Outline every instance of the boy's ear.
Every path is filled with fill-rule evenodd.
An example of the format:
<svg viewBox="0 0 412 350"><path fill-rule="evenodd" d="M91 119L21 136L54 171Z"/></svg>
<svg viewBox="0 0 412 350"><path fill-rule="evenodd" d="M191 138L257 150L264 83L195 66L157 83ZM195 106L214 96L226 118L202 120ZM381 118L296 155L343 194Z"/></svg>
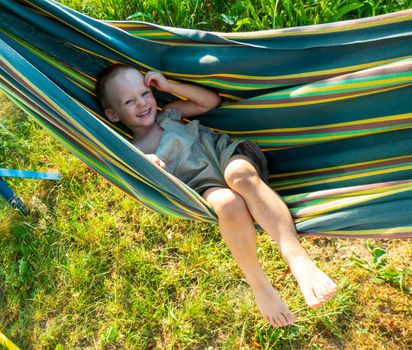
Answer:
<svg viewBox="0 0 412 350"><path fill-rule="evenodd" d="M112 109L108 108L104 110L104 112L108 119L112 122L118 122L119 120L118 116L116 114Z"/></svg>

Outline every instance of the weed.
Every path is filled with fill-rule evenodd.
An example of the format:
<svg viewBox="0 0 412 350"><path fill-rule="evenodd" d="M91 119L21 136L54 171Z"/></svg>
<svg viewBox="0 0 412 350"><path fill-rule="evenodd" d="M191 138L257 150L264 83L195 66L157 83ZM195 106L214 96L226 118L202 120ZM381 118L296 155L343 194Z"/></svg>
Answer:
<svg viewBox="0 0 412 350"><path fill-rule="evenodd" d="M363 259L351 258L352 263L365 269L374 277L374 281L379 283L384 282L388 283L404 292L411 294L411 288L405 285L404 286L404 281L407 276L412 274L412 268L408 268L401 270L397 270L387 265L386 260L386 253L385 249L378 247L375 248L370 244L367 246L372 256L369 262Z"/></svg>

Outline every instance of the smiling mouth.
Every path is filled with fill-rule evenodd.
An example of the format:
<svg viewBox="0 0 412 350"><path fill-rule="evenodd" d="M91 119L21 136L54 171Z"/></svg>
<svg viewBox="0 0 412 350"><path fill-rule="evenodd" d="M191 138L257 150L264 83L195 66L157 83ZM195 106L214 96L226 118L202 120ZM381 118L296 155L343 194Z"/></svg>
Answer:
<svg viewBox="0 0 412 350"><path fill-rule="evenodd" d="M150 113L152 109L153 108L150 108L146 110L141 113L138 114L137 117L142 118L150 114Z"/></svg>

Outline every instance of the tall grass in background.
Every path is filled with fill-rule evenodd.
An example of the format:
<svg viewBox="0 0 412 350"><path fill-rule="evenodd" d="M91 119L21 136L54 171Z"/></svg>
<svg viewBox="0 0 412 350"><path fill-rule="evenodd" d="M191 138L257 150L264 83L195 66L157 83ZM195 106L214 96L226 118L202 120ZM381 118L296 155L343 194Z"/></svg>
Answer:
<svg viewBox="0 0 412 350"><path fill-rule="evenodd" d="M58 169L64 178L58 182L13 179L8 181L30 208L28 216L20 216L0 200L0 331L23 349L229 349L290 349L305 350L412 349L412 281L411 275L412 241L343 240L337 239L302 239L302 243L322 269L339 283L340 293L321 309L314 312L307 307L278 250L266 236L258 235L259 256L276 289L299 319L296 325L277 330L264 322L255 306L251 292L223 242L215 225L162 216L147 210L90 170L29 119L6 98L0 95L0 167L39 170ZM226 32L281 28L378 15L412 7L412 1L327 1L245 0L241 1L195 0L60 0L65 4L90 16L106 20L135 19L169 26Z"/></svg>
<svg viewBox="0 0 412 350"><path fill-rule="evenodd" d="M249 31L281 28L329 22L377 15L401 10L412 7L412 0L397 0L393 1L381 0L356 1L348 0L311 0L307 1L299 0L246 0L236 1L214 0L145 0L141 1L129 0L61 0L59 1L90 16L104 20L127 20L131 19L165 25L194 29L200 29L212 31Z"/></svg>

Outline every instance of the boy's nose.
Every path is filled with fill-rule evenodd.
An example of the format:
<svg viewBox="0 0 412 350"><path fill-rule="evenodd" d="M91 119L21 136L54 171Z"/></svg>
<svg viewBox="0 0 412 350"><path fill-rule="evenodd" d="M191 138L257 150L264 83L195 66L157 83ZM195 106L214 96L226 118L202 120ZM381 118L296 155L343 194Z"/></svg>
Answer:
<svg viewBox="0 0 412 350"><path fill-rule="evenodd" d="M143 106L145 104L145 100L143 98L139 97L137 100L137 105L139 106Z"/></svg>

